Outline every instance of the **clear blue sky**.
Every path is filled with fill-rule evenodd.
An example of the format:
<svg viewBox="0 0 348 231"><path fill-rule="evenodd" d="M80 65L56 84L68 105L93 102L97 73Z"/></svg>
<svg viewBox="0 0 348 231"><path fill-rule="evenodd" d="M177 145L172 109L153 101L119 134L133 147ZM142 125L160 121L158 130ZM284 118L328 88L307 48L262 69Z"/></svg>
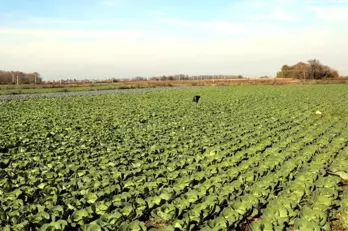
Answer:
<svg viewBox="0 0 348 231"><path fill-rule="evenodd" d="M348 74L348 45L348 0L214 0L208 1L196 0L12 0L0 0L0 69L7 70L38 71L46 79L74 78L78 79L93 78L148 76L167 74L240 74L249 76L272 75L284 64L292 64L314 58L337 69L343 74Z"/></svg>

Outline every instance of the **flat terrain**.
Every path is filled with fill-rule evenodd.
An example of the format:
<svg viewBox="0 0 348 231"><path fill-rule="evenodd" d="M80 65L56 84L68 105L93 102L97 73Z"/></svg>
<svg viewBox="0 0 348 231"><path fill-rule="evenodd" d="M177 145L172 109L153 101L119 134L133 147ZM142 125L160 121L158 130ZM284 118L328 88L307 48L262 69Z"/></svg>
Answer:
<svg viewBox="0 0 348 231"><path fill-rule="evenodd" d="M59 92L43 93L36 93L18 94L0 95L0 100L11 100L18 99L39 98L58 98L62 97L79 96L92 96L96 95L113 94L121 94L135 92L143 92L156 91L160 90L162 91L173 90L177 90L181 88L186 88L184 87L159 87L153 88L147 87L149 88L143 88L121 89L99 90L87 91L78 91Z"/></svg>
<svg viewBox="0 0 348 231"><path fill-rule="evenodd" d="M304 80L285 78L276 79L270 78L251 78L249 79L230 79L202 80L174 80L156 81L152 80L146 81L123 81L112 83L108 82L88 83L81 83L77 82L60 84L58 83L48 83L33 85L28 84L20 85L0 85L0 95L36 94L41 93L64 93L86 91L103 91L107 90L130 89L146 88L169 87L198 86L234 86L257 85L292 85L325 84L348 84L348 78L321 80Z"/></svg>
<svg viewBox="0 0 348 231"><path fill-rule="evenodd" d="M347 189L348 169L348 85L296 85L292 86L247 86L203 87L180 89L169 91L145 91L103 95L48 98L19 99L0 102L0 230L195 230L348 230L348 193ZM191 101L194 95L200 95L201 99L197 105Z"/></svg>

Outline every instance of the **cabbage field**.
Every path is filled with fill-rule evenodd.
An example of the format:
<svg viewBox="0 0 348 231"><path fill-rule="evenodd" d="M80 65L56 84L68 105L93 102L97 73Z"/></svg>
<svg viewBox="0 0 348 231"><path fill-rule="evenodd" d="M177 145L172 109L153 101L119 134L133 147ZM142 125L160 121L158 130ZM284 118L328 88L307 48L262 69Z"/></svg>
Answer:
<svg viewBox="0 0 348 231"><path fill-rule="evenodd" d="M311 86L260 86L202 87L159 91L72 97L0 100L0 231L36 230L50 231L69 230L100 231L109 230L131 231L150 230L201 230L206 231L233 230L270 231L293 230L316 231L333 230L333 224L339 224L342 231L348 227L348 85L315 85ZM201 96L199 103L193 103L192 99L196 94Z"/></svg>

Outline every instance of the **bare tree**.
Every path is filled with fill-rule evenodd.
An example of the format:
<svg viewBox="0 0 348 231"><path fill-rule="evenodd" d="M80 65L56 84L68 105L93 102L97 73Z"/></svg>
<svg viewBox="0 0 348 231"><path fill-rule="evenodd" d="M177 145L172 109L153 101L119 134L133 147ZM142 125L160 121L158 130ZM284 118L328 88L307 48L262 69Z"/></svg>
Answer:
<svg viewBox="0 0 348 231"><path fill-rule="evenodd" d="M277 73L277 77L280 78L286 78L307 79L313 79L334 78L339 78L339 75L337 71L329 67L330 66L322 65L317 59L313 59L308 61L308 63L300 62L292 66L287 65L283 65L280 72Z"/></svg>
<svg viewBox="0 0 348 231"><path fill-rule="evenodd" d="M39 84L42 83L42 79L39 73L37 72L30 73L26 73L18 71L1 71L0 69L0 84L15 84L17 83L17 79L20 84L31 84L35 83Z"/></svg>

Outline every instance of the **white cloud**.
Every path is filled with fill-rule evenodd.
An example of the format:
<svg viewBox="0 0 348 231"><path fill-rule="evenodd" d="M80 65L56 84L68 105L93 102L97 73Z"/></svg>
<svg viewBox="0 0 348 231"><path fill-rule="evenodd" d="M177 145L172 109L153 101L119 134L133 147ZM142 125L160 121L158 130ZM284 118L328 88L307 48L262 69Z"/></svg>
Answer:
<svg viewBox="0 0 348 231"><path fill-rule="evenodd" d="M328 7L314 6L308 6L307 8L308 10L313 12L321 19L328 21L348 21L348 6L332 6Z"/></svg>
<svg viewBox="0 0 348 231"><path fill-rule="evenodd" d="M274 10L268 14L259 17L262 18L278 21L296 21L300 19L300 16L295 14L289 13L281 9L276 9Z"/></svg>
<svg viewBox="0 0 348 231"><path fill-rule="evenodd" d="M293 7L298 4L297 0L262 0L264 1L256 0L252 0L250 1L243 1L233 2L227 7L225 11L226 17L231 17L228 15L233 15L238 14L240 18L250 20L254 22L259 22L261 21L271 23L269 22L290 21L296 21L301 19L301 12L299 11L299 7Z"/></svg>
<svg viewBox="0 0 348 231"><path fill-rule="evenodd" d="M79 32L74 36L92 36L98 40L77 43L68 41L63 42L56 40L56 36L72 32L67 30L63 33L32 30L32 31L25 30L24 36L46 39L42 42L20 43L0 43L1 56L0 61L4 69L17 69L25 71L38 71L47 79L64 77L75 78L92 78L98 76L112 77L116 76L129 77L140 75L145 76L182 73L194 74L215 73L239 73L244 75L273 74L285 63L291 64L301 60L305 61L311 58L317 58L324 63L337 67L343 68L348 57L348 49L345 45L348 36L338 37L326 30L294 31L276 36L264 34L246 38L194 39L173 38L146 34L138 40L129 39L128 35L108 37L109 32L102 33L97 36L92 35L96 32ZM7 29L7 34L18 35L23 35L23 30L16 31ZM208 27L217 27L214 23Z"/></svg>
<svg viewBox="0 0 348 231"><path fill-rule="evenodd" d="M344 4L348 4L348 0L330 0L330 2L335 3Z"/></svg>
<svg viewBox="0 0 348 231"><path fill-rule="evenodd" d="M246 15L245 18L248 19L255 21L263 21L265 20L269 22L269 23L282 21L280 22L289 21L297 21L301 19L301 17L300 15L291 13L284 10L280 8L277 8L265 14L258 14Z"/></svg>
<svg viewBox="0 0 348 231"><path fill-rule="evenodd" d="M150 15L155 16L160 16L161 17L166 15L166 13L162 11L150 11Z"/></svg>
<svg viewBox="0 0 348 231"><path fill-rule="evenodd" d="M22 13L24 12L16 11L8 11L6 12L0 12L0 18L7 18L18 17L24 14Z"/></svg>
<svg viewBox="0 0 348 231"><path fill-rule="evenodd" d="M163 23L167 23L173 25L179 26L183 26L187 27L190 26L194 26L198 24L199 23L187 20L183 20L178 18L169 17L163 16L165 17L160 16L162 17L155 17L154 20L156 22Z"/></svg>
<svg viewBox="0 0 348 231"><path fill-rule="evenodd" d="M114 38L128 38L126 39L136 38L141 36L144 34L140 31L132 30L113 30L115 31L109 30L61 30L53 29L49 30L45 29L18 29L0 28L0 36L29 36L33 38L52 39L56 40L60 38L94 38L99 39L99 38L103 39Z"/></svg>
<svg viewBox="0 0 348 231"><path fill-rule="evenodd" d="M0 48L1 52L0 61L2 68L27 71L39 71L45 79L62 78L93 78L99 75L109 77L130 77L139 75L144 76L184 73L191 74L210 74L223 73L251 75L274 74L284 63L291 64L317 57L322 63L335 67L344 74L348 74L344 60L348 60L347 34L340 35L328 24L314 25L305 29L288 27L274 22L279 21L295 21L301 19L299 15L291 13L290 8L286 8L286 4L291 4L300 0L283 0L279 7L270 7L266 9L270 13L253 16L253 20L240 22L229 20L194 21L171 17L160 11L148 11L149 16L154 17L153 24L146 22L135 22L139 25L150 24L141 30L102 30L92 29L88 30L28 29L0 28ZM348 8L329 7L325 8L315 5L312 0L312 5L306 8L315 13L322 19L336 21L348 20ZM32 22L51 24L67 24L84 25L93 24L94 29L97 24L105 25L118 24L125 26L127 22L115 20L90 21L48 18L32 18ZM266 6L270 2L262 1L246 2L251 6ZM115 5L117 1L109 1ZM204 36L208 34L217 36ZM306 5L301 5L303 10ZM22 38L21 42L17 41Z"/></svg>
<svg viewBox="0 0 348 231"><path fill-rule="evenodd" d="M115 7L119 5L119 0L103 0L99 2L100 5L108 7Z"/></svg>
<svg viewBox="0 0 348 231"><path fill-rule="evenodd" d="M178 18L162 17L158 17L153 20L159 23L167 24L171 26L185 27L192 30L190 31L218 33L228 35L234 34L237 35L247 35L245 34L253 35L264 32L271 33L279 31L279 28L276 28L273 24L259 22L255 23L251 22L252 23L244 22L234 22L221 20L211 21L195 21L185 20Z"/></svg>
<svg viewBox="0 0 348 231"><path fill-rule="evenodd" d="M54 28L58 26L60 28L65 28L69 26L80 28L82 25L84 28L87 26L96 28L102 26L113 26L111 27L120 26L124 27L127 26L133 26L137 24L123 18L116 18L94 19L78 19L74 18L56 17L40 17L28 15L27 17L14 20L12 24L18 26L29 25L29 27L35 27Z"/></svg>
<svg viewBox="0 0 348 231"><path fill-rule="evenodd" d="M203 22L198 25L199 26L204 29L215 30L217 30L229 33L239 33L243 31L247 26L247 24L241 23L234 23L226 21L209 21L207 22Z"/></svg>
<svg viewBox="0 0 348 231"><path fill-rule="evenodd" d="M264 1L257 1L253 0L255 1L248 1L244 3L249 7L253 7L257 8L258 7L262 7L266 5L266 2Z"/></svg>

